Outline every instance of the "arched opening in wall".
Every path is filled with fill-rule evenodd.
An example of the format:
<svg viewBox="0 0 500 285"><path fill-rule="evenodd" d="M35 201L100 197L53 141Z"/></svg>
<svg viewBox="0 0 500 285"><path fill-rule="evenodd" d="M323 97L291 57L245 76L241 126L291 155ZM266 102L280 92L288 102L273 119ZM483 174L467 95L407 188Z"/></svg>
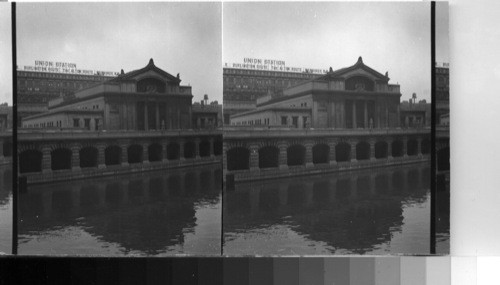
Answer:
<svg viewBox="0 0 500 285"><path fill-rule="evenodd" d="M151 163L152 162L162 161L162 148L161 144L157 143L154 143L148 146L148 159Z"/></svg>
<svg viewBox="0 0 500 285"><path fill-rule="evenodd" d="M260 169L269 168L275 168L279 166L279 150L277 147L273 146L265 146L259 149L259 167Z"/></svg>
<svg viewBox="0 0 500 285"><path fill-rule="evenodd" d="M210 142L208 141L201 141L199 145L199 153L200 157L206 157L210 156Z"/></svg>
<svg viewBox="0 0 500 285"><path fill-rule="evenodd" d="M196 146L194 142L186 142L184 145L184 158L188 159L193 158L195 158L196 154Z"/></svg>
<svg viewBox="0 0 500 285"><path fill-rule="evenodd" d="M414 139L409 139L407 143L407 155L410 156L414 156L418 154L418 141Z"/></svg>
<svg viewBox="0 0 500 285"><path fill-rule="evenodd" d="M395 157L402 157L404 154L404 148L403 144L405 144L400 140L396 140L392 142L392 156Z"/></svg>
<svg viewBox="0 0 500 285"><path fill-rule="evenodd" d="M218 139L214 141L213 150L215 156L218 156L222 155L223 145L222 141Z"/></svg>
<svg viewBox="0 0 500 285"><path fill-rule="evenodd" d="M11 157L12 155L12 142L8 141L7 141L3 143L3 156L6 157Z"/></svg>
<svg viewBox="0 0 500 285"><path fill-rule="evenodd" d="M82 168L93 167L97 167L98 161L98 150L94 147L84 147L79 151L79 155L80 167Z"/></svg>
<svg viewBox="0 0 500 285"><path fill-rule="evenodd" d="M421 150L422 154L429 154L431 149L430 145L431 147L430 140L428 139L423 139L421 142Z"/></svg>
<svg viewBox="0 0 500 285"><path fill-rule="evenodd" d="M304 146L300 145L292 145L287 148L287 165L290 166L295 166L304 165L305 163L305 154L306 150Z"/></svg>
<svg viewBox="0 0 500 285"><path fill-rule="evenodd" d="M379 141L375 143L375 157L376 159L383 158L387 158L388 154L388 146L387 142L383 141Z"/></svg>
<svg viewBox="0 0 500 285"><path fill-rule="evenodd" d="M170 160L178 160L180 157L180 145L177 143L174 142L167 145L167 159Z"/></svg>
<svg viewBox="0 0 500 285"><path fill-rule="evenodd" d="M51 152L51 169L54 170L58 170L71 169L71 160L72 152L70 149L64 148L58 148L60 149L56 149Z"/></svg>
<svg viewBox="0 0 500 285"><path fill-rule="evenodd" d="M117 165L121 163L121 148L118 146L114 145L112 146L108 146L105 150L105 162L106 166L115 165Z"/></svg>
<svg viewBox="0 0 500 285"><path fill-rule="evenodd" d="M324 144L317 144L312 147L313 162L315 164L328 163L329 161L329 156L330 148L328 145Z"/></svg>
<svg viewBox="0 0 500 285"><path fill-rule="evenodd" d="M142 159L143 147L140 145L135 144L130 146L129 146L127 150L128 162L129 163L140 163L144 160Z"/></svg>
<svg viewBox="0 0 500 285"><path fill-rule="evenodd" d="M356 159L359 160L366 160L370 159L370 145L368 142L362 141L356 145Z"/></svg>
<svg viewBox="0 0 500 285"><path fill-rule="evenodd" d="M227 151L227 170L245 170L249 169L249 162L250 152L247 148L241 147L236 147Z"/></svg>
<svg viewBox="0 0 500 285"><path fill-rule="evenodd" d="M42 170L42 156L43 156L41 152L37 150L24 150L26 151L22 151L19 155L19 165L20 173L24 173L41 172Z"/></svg>
<svg viewBox="0 0 500 285"><path fill-rule="evenodd" d="M335 146L336 160L338 162L342 162L351 160L350 159L351 147L348 143L342 142Z"/></svg>
<svg viewBox="0 0 500 285"><path fill-rule="evenodd" d="M450 170L450 151L449 147L447 147L437 151L437 167L438 171L446 171Z"/></svg>

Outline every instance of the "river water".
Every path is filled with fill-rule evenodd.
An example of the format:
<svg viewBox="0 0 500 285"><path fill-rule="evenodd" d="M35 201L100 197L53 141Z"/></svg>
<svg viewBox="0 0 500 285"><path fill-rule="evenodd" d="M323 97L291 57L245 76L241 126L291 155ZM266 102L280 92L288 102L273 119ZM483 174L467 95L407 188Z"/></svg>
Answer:
<svg viewBox="0 0 500 285"><path fill-rule="evenodd" d="M220 165L208 167L151 172L132 175L29 186L26 193L20 193L19 206L19 254L135 256L161 256L181 254L200 255L221 255L221 181L222 173Z"/></svg>
<svg viewBox="0 0 500 285"><path fill-rule="evenodd" d="M233 191L225 192L223 225L224 237L224 255L285 255L350 254L430 254L430 170L428 162L401 167L383 168L315 176L308 176L249 183L238 183Z"/></svg>
<svg viewBox="0 0 500 285"><path fill-rule="evenodd" d="M3 165L5 166L0 166L0 254L11 254L12 250L12 225L13 217L12 213L13 209L12 186L12 170L11 166L7 166Z"/></svg>

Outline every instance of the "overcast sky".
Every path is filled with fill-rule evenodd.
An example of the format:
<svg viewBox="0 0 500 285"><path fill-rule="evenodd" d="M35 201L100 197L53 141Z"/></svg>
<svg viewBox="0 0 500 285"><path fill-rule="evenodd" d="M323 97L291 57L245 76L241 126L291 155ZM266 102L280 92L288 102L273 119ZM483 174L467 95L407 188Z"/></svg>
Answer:
<svg viewBox="0 0 500 285"><path fill-rule="evenodd" d="M76 63L78 68L108 71L132 70L144 67L150 58L154 58L156 65L174 75L180 72L182 83L193 86L194 100L199 101L206 92L212 100L222 101L222 62L241 63L244 57L284 60L288 66L327 69L331 66L336 69L352 65L360 55L367 65L382 73L389 71L390 83L400 83L404 101L415 91L419 99L430 99L430 3L406 3L227 3L223 4L224 14L224 57L222 61L221 38L221 3L37 3L17 3L18 66L33 65L35 60L59 61ZM12 103L10 3L0 3L0 97L0 101ZM437 2L436 38L437 42L436 54L438 62L448 62L448 4Z"/></svg>
<svg viewBox="0 0 500 285"><path fill-rule="evenodd" d="M282 3L227 3L223 4L224 63L242 63L244 57L284 60L287 66L327 69L331 66L334 70L355 64L359 56L362 56L364 63L382 73L389 71L390 83L401 84L402 101L410 98L413 92L417 93L418 100L423 99L430 101L430 3L417 2L411 3L353 3L327 3L323 2L307 3L294 2Z"/></svg>
<svg viewBox="0 0 500 285"><path fill-rule="evenodd" d="M10 105L12 105L12 46L11 23L11 3L0 3L0 103L6 102Z"/></svg>
<svg viewBox="0 0 500 285"><path fill-rule="evenodd" d="M215 100L222 102L221 3L35 3L17 3L17 28L18 68L27 65L33 66L36 60L58 61L76 63L78 69L86 69L119 72L121 68L126 72L146 66L150 58L154 59L155 65L173 75L180 73L181 84L192 86L194 101L202 100L204 94L208 94L210 101Z"/></svg>

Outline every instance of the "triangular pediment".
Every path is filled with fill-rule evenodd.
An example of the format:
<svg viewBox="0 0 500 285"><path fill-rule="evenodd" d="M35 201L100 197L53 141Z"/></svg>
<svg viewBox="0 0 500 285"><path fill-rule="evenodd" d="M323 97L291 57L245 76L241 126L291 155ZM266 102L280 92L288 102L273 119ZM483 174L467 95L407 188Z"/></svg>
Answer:
<svg viewBox="0 0 500 285"><path fill-rule="evenodd" d="M154 78L159 79L166 82L171 82L180 83L180 78L172 75L154 65L153 59L150 60L147 66L141 69L136 70L126 73L121 74L116 78L112 81L138 81L145 78Z"/></svg>
<svg viewBox="0 0 500 285"><path fill-rule="evenodd" d="M329 72L320 79L326 80L338 78L345 79L355 76L362 76L367 77L372 80L383 81L388 82L389 80L388 74L384 75L364 64L361 57L359 57L358 61L352 66L333 71L331 67Z"/></svg>

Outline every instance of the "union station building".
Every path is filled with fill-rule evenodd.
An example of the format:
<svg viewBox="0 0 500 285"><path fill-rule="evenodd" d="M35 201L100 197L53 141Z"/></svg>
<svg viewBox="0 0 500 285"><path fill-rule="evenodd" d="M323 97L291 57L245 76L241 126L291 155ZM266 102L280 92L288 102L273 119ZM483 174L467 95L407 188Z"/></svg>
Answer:
<svg viewBox="0 0 500 285"><path fill-rule="evenodd" d="M188 129L192 127L192 90L190 86L184 86L180 84L181 80L178 74L174 76L157 67L151 58L148 65L143 68L126 73L122 70L119 76L92 86L75 91L71 96L60 97L49 101L48 106L48 111L23 118L21 127L28 128L48 128L102 130L153 130Z"/></svg>
<svg viewBox="0 0 500 285"><path fill-rule="evenodd" d="M358 60L354 65L334 71L331 67L327 74L298 84L292 87L283 90L282 94L270 94L257 99L257 109L232 115L230 120L232 125L242 126L247 125L280 126L299 128L339 128L343 129L370 128L391 128L400 127L400 86L396 84L389 84L390 79L387 72L382 74L364 64L360 56Z"/></svg>

